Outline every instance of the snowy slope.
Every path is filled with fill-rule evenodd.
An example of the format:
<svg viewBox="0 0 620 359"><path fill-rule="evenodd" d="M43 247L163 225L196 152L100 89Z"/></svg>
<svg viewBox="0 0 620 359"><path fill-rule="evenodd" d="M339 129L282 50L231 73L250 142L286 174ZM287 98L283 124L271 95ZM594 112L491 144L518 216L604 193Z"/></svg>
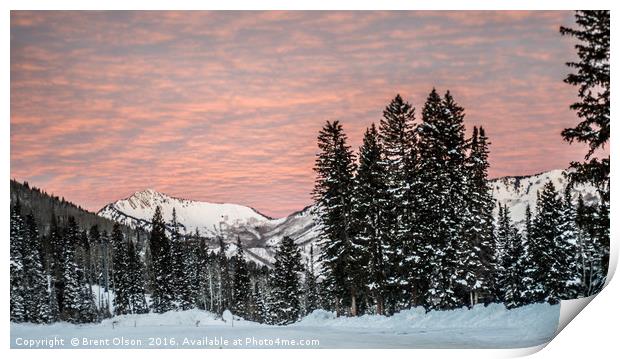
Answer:
<svg viewBox="0 0 620 359"><path fill-rule="evenodd" d="M205 235L212 235L233 227L250 228L271 219L250 208L235 204L226 204L202 202L176 198L150 189L134 193L129 197L107 205L97 213L102 216L134 227L147 225L154 213L156 206L160 206L164 220L169 223L172 219L172 213L175 208L177 219L181 226L181 232L192 233L198 230Z"/></svg>
<svg viewBox="0 0 620 359"><path fill-rule="evenodd" d="M56 338L56 348L292 348L300 347L321 348L507 348L530 347L550 341L557 327L560 310L560 305L534 304L510 310L499 304L493 304L486 307L479 305L470 310L465 308L449 311L427 313L422 307L406 310L389 317L370 315L359 317L336 317L333 313L317 310L297 323L286 326L272 326L241 320L226 323L215 314L195 309L186 311L171 311L161 314L154 313L118 316L100 323L77 325L61 322L50 325L22 324L10 323L11 348L38 347L49 347L48 342L40 339ZM234 344L234 339L241 339L238 345ZM71 338L81 338L76 342L71 342ZM161 338L157 342L148 338ZM299 343L290 340L303 341Z"/></svg>
<svg viewBox="0 0 620 359"><path fill-rule="evenodd" d="M490 181L491 190L494 198L501 204L507 204L510 211L512 219L520 226L525 218L526 205L530 204L533 213L536 206L537 192L542 189L547 182L551 181L559 192L563 194L568 182L564 175L564 170L552 170L545 172L529 176L515 176L498 178ZM583 197L585 202L589 203L597 200L597 196L595 188L590 185L581 185L575 187L572 193L573 200L576 201L580 193Z"/></svg>
<svg viewBox="0 0 620 359"><path fill-rule="evenodd" d="M99 215L123 223L132 227L142 227L148 230L156 205L162 206L164 219L169 222L172 216L172 209L176 208L178 219L185 233L193 233L197 228L203 236L211 237L222 235L229 244L228 255L234 254L237 235L241 239L248 259L264 264L272 263L276 247L284 236L289 236L302 248L305 258L309 257L310 245L318 239L319 229L312 214L312 207L308 207L283 218L271 219L248 207L232 204L220 204L175 198L149 189L107 205L99 211ZM558 190L563 192L567 183L562 170L554 170L530 176L504 177L489 181L495 200L502 204L507 203L513 219L518 225L522 225L527 204L535 211L537 191L541 190L546 182L552 181ZM580 186L575 189L573 199L577 199L577 194L582 194L587 203L596 200L596 190L591 186Z"/></svg>

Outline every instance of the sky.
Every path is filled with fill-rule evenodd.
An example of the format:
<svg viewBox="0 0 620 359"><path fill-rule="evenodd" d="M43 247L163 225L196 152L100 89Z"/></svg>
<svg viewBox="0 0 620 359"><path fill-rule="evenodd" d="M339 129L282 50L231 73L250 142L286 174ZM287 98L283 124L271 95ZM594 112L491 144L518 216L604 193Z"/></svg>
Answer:
<svg viewBox="0 0 620 359"><path fill-rule="evenodd" d="M490 177L525 175L568 166L570 161L583 159L585 147L564 142L559 132L579 122L569 105L576 100L576 88L562 82L569 70L563 63L576 59L573 40L559 35L559 25L574 26L572 11L498 12L436 12L414 11L384 12L89 12L11 11L11 177L34 185L93 211L148 187L181 198L248 205L269 216L280 217L309 205L315 176L312 169L317 151L316 138L325 121L341 120L354 150L359 147L365 128L380 121L383 109L398 92L416 108L417 122L426 97L433 87L443 94L448 89L464 109L468 135L474 126L483 126L491 140Z"/></svg>

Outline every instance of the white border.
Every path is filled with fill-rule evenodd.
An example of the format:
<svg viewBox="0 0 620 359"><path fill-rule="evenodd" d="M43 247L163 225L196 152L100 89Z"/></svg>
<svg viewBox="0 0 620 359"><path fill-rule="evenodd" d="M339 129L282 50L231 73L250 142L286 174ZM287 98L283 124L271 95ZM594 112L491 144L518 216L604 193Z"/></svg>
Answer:
<svg viewBox="0 0 620 359"><path fill-rule="evenodd" d="M294 10L316 10L320 9L341 10L407 9L430 10L477 10L481 9L498 10L518 10L535 9L539 10L602 9L612 9L612 68L615 69L614 44L619 34L614 23L616 4L609 1L576 1L572 0L545 2L526 0L517 1L447 0L424 1L388 0L379 2L366 0L350 1L265 0L261 1L228 0L224 2L213 2L180 0L172 1L153 0L149 1L119 0L97 1L61 0L54 3L30 0L19 1L6 1L2 3L1 28L4 55L2 59L3 68L2 77L2 97L5 120L0 122L0 132L4 138L0 143L5 160L2 172L6 178L10 177L10 64L10 10L45 9L79 9L90 10L109 9L190 10L194 9L233 10L271 9ZM594 304L584 309L584 314L579 316L543 350L538 355L544 357L561 357L598 356L607 357L616 350L618 309L620 286L617 281L612 283L594 300ZM268 350L218 351L186 350L172 352L159 350L144 352L97 350L70 350L36 352L20 350L14 350L3 354L13 357L29 356L33 354L55 357L101 357L122 354L161 357L166 357L170 354L197 357L214 356L289 357L292 353L297 357L311 357L329 355L363 356L362 350L349 350L345 352L332 350L297 350L293 353L288 350ZM400 357L422 356L471 358L490 357L510 357L530 354L539 351L542 347L519 350L415 350L390 350L389 355ZM4 203L0 215L0 222L6 239L2 248L4 268L8 268L8 250L9 186L4 185L0 190ZM0 304L4 310L2 333L4 350L8 351L9 339L8 297L5 293ZM618 227L614 208L618 198L614 187L612 191L611 228L611 239L618 238ZM568 313L573 315L587 300L576 303L563 304L563 318ZM616 268L618 254L617 240L612 240L611 267ZM8 287L8 271L4 271L1 284L4 289ZM612 87L618 80L612 70ZM615 167L612 163L612 178L616 178ZM612 141L611 152L615 152L616 145ZM612 100L617 89L612 88ZM616 113L612 105L612 119ZM375 350L371 355L382 355ZM612 133L616 132L613 125Z"/></svg>

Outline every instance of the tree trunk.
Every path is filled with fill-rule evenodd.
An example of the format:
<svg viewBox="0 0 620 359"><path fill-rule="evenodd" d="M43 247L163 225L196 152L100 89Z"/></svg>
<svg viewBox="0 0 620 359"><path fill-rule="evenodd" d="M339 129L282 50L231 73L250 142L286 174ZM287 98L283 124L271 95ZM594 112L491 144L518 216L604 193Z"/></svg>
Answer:
<svg viewBox="0 0 620 359"><path fill-rule="evenodd" d="M351 291L351 311L350 309L351 316L357 316L357 311L356 296L356 292L354 288L352 288Z"/></svg>
<svg viewBox="0 0 620 359"><path fill-rule="evenodd" d="M379 315L383 315L384 313L384 305L382 296L378 293L376 293L375 298L377 305L377 314Z"/></svg>

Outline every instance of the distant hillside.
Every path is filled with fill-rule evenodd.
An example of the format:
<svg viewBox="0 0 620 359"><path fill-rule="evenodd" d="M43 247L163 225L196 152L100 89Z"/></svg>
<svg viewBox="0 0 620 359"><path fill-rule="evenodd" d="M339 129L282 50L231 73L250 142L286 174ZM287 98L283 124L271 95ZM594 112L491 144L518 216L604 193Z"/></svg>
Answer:
<svg viewBox="0 0 620 359"><path fill-rule="evenodd" d="M65 200L65 199L48 193L38 188L30 186L27 182L21 183L15 180L10 180L10 198L12 206L18 198L24 215L28 214L32 212L39 226L39 230L41 234L48 234L52 212L56 215L61 225L64 224L70 216L74 216L80 227L85 230L89 229L94 225L98 225L100 230L111 232L114 223L113 221L86 210L77 205ZM133 235L135 231L128 227L124 226L124 233Z"/></svg>

